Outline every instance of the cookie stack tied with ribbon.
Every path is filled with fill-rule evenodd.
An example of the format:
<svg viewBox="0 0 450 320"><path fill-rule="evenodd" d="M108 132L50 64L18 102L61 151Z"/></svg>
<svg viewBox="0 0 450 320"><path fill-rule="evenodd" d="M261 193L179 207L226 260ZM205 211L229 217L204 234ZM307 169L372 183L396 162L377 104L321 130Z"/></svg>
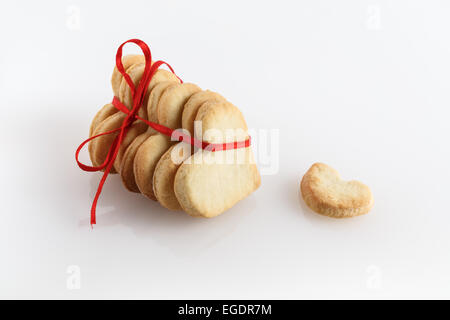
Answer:
<svg viewBox="0 0 450 320"><path fill-rule="evenodd" d="M109 173L119 173L126 189L133 192L139 192L170 210L183 210L192 216L203 217L214 217L222 213L257 189L260 184L260 176L252 154L246 122L240 110L219 94L208 90L203 90L193 83L184 83L174 72L171 66L162 61L152 61L149 47L142 40L132 39L122 44L117 51L116 62L111 81L114 94L113 102L105 105L95 116L90 127L89 138L80 145L76 152L76 161L82 170L104 172L91 208L91 225L96 223L96 205L103 186ZM139 45L144 54L122 56L122 47L129 42ZM78 160L79 153L87 142L92 166L85 165ZM165 64L170 71L158 68Z"/></svg>

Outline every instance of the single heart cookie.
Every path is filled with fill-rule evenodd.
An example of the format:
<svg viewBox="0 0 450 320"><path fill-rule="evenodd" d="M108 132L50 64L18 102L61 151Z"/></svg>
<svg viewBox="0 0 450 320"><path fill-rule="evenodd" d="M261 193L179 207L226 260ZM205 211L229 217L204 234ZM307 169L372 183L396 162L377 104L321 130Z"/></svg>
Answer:
<svg viewBox="0 0 450 320"><path fill-rule="evenodd" d="M129 145L124 154L121 162L120 173L123 183L126 189L132 192L141 193L136 183L134 172L134 162L135 156L139 148L146 139L157 132L155 131L149 130L135 138L131 144Z"/></svg>
<svg viewBox="0 0 450 320"><path fill-rule="evenodd" d="M241 148L229 150L213 152L201 149L184 161L177 171L174 182L174 192L182 208L190 215L209 218L219 215L250 194L260 186L261 179L250 148ZM199 110L195 119L202 122L203 140L210 143L218 143L242 141L248 138L246 123L239 109L227 101L217 101L203 106Z"/></svg>
<svg viewBox="0 0 450 320"><path fill-rule="evenodd" d="M95 139L91 140L88 146L88 149L93 166L100 166L105 161L108 154L110 148L118 134L118 131L116 133L100 136ZM123 122L126 117L126 114L119 112L117 112L107 118L98 124L93 134L94 135L120 128ZM113 166L110 172L115 174L116 172Z"/></svg>
<svg viewBox="0 0 450 320"><path fill-rule="evenodd" d="M153 175L156 165L163 154L168 150L172 143L168 137L162 134L158 133L147 138L139 147L135 156L133 169L136 183L141 193L153 200L157 200L153 191Z"/></svg>
<svg viewBox="0 0 450 320"><path fill-rule="evenodd" d="M215 92L208 90L203 90L192 95L186 103L183 110L182 117L182 128L187 129L192 137L194 134L194 121L198 111L203 104L208 101L226 101L226 99L219 94Z"/></svg>
<svg viewBox="0 0 450 320"><path fill-rule="evenodd" d="M172 85L177 82L171 81L163 81L154 86L152 89L148 100L147 107L148 120L152 122L158 123L157 108L160 98L165 89L166 89L171 85Z"/></svg>
<svg viewBox="0 0 450 320"><path fill-rule="evenodd" d="M191 156L191 145L184 143L177 143L168 149L159 160L156 166L153 176L153 191L159 203L164 207L171 210L181 210L182 208L177 199L174 190L174 184L175 176L179 167L185 160Z"/></svg>
<svg viewBox="0 0 450 320"><path fill-rule="evenodd" d="M243 116L239 109L228 101L213 100L205 102L198 110L195 120L201 123L201 131L197 133L204 138L203 140L210 143L218 143L239 141L243 141L248 138L247 125ZM232 152L236 150L228 150Z"/></svg>
<svg viewBox="0 0 450 320"><path fill-rule="evenodd" d="M184 83L180 84L178 83L169 86L165 89L160 98L158 103L157 110L157 115L158 123L170 128L174 129L181 128L182 124L181 122L182 118L183 109L185 104L189 99L192 95L202 90L196 85L191 83Z"/></svg>
<svg viewBox="0 0 450 320"><path fill-rule="evenodd" d="M368 213L373 205L373 197L369 187L358 181L345 181L341 179L339 174L336 170L325 164L321 163L314 163L303 177L300 187L302 196L305 202L313 211L326 216L337 218L341 218L352 217Z"/></svg>

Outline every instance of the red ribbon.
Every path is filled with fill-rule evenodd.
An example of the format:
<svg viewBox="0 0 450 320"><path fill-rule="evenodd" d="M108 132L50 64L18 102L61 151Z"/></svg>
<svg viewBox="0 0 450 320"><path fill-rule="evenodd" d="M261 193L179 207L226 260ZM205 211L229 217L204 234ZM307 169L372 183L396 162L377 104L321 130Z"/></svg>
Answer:
<svg viewBox="0 0 450 320"><path fill-rule="evenodd" d="M163 61L158 60L152 64L151 52L146 43L138 39L131 39L121 44L116 53L116 66L118 70L123 76L130 88L133 99L132 108L131 110L121 103L117 97L113 98L112 104L120 111L127 114L120 128L98 134L89 138L81 143L77 149L75 155L76 161L78 165L82 170L91 172L105 169L92 204L91 211L91 226L96 224L96 206L104 184L109 174L127 131L135 120L140 120L144 122L155 130L165 135L173 138L181 142L185 142L197 147L210 151L228 150L249 147L251 143L250 137L244 141L218 144L208 143L197 139L186 134L181 131L172 129L154 122L149 121L138 116L138 112L143 102L147 88L154 74L161 65L166 65L172 73L176 75L173 69L170 65ZM112 144L105 160L100 166L89 166L84 164L79 161L79 154L81 150L88 142L101 136L115 133L120 132ZM136 88L130 77L125 71L122 62L122 47L128 43L136 43L141 49L145 58L145 66L142 78ZM181 82L183 81L177 76Z"/></svg>

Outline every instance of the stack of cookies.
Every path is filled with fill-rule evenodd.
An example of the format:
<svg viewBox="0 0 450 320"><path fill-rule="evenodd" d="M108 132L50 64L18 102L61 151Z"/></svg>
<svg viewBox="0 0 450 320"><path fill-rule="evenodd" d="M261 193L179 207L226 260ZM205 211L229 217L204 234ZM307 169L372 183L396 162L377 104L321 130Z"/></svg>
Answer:
<svg viewBox="0 0 450 320"><path fill-rule="evenodd" d="M111 173L119 173L126 190L140 193L171 210L183 210L192 216L207 217L214 217L228 209L258 188L260 184L260 176L250 147L229 150L215 151L194 148L188 143L174 141L169 137L156 131L140 120L136 120L127 131L119 150ZM202 138L204 142L216 144L243 141L248 138L247 125L240 110L219 94L208 90L203 90L193 83L180 83L179 79L171 72L159 68L151 79L138 115L142 118L165 126L172 129L180 129L189 135ZM120 128L127 114L117 110L112 104L106 104L94 117L90 129L90 136ZM89 153L93 166L100 166L105 160L117 134L102 135L89 143ZM121 73L115 67L111 81L114 94L129 110L132 106L133 100L131 89ZM141 55L129 55L122 58L124 69L136 86L141 81L145 66L145 58Z"/></svg>

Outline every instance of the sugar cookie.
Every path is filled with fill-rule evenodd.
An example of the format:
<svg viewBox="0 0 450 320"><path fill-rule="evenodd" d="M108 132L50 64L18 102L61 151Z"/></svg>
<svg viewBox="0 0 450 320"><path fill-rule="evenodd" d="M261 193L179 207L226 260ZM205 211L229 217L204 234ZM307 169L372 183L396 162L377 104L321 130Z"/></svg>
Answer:
<svg viewBox="0 0 450 320"><path fill-rule="evenodd" d="M170 128L174 129L181 128L181 122L184 105L191 96L195 93L201 90L197 85L190 83L184 83L180 84L174 84L167 87L162 94L157 107L157 112L158 122L163 125Z"/></svg>
<svg viewBox="0 0 450 320"><path fill-rule="evenodd" d="M243 116L239 109L235 106L227 101L206 101L198 110L195 120L201 122L202 126L201 127L202 131L200 133L204 141L211 143L217 143L238 141L242 141L248 138L247 129L248 131L247 125ZM215 130L219 135L213 136ZM212 131L212 134L209 134L208 131Z"/></svg>
<svg viewBox="0 0 450 320"><path fill-rule="evenodd" d="M156 198L161 205L171 210L180 210L182 209L176 197L174 190L174 182L176 173L179 167L191 154L191 145L181 142L174 145L167 150L160 159L157 164L153 176L153 190Z"/></svg>
<svg viewBox="0 0 450 320"><path fill-rule="evenodd" d="M100 166L105 160L108 154L110 148L114 140L117 137L118 133L117 131L116 133L100 136L95 139L91 140L89 144L88 149L93 166ZM113 130L119 128L122 124L126 116L124 113L119 112L110 116L101 122L96 128L93 134L94 135ZM113 166L110 172L115 174L116 172Z"/></svg>
<svg viewBox="0 0 450 320"><path fill-rule="evenodd" d="M151 91L150 95L148 100L147 107L148 120L153 122L158 123L157 110L157 106L159 102L161 96L165 89L177 82L171 81L162 81L155 85Z"/></svg>
<svg viewBox="0 0 450 320"><path fill-rule="evenodd" d="M174 192L182 208L190 215L210 218L219 215L247 196L259 187L261 181L259 173L254 160L251 148L237 149L211 152L201 149L184 161L175 175ZM239 109L227 101L218 101L201 107L198 112L195 121L202 121L203 140L212 143L240 141L248 137L246 123Z"/></svg>
<svg viewBox="0 0 450 320"><path fill-rule="evenodd" d="M193 94L189 99L184 106L182 116L182 128L188 130L192 137L194 134L194 121L198 111L202 104L206 102L211 100L218 101L225 101L225 98L219 94L215 92L207 90L203 90Z"/></svg>
<svg viewBox="0 0 450 320"><path fill-rule="evenodd" d="M345 181L341 179L339 174L336 170L325 164L321 163L314 163L303 177L300 187L302 196L306 204L314 211L323 215L335 218L341 218L352 217L368 213L373 205L373 197L369 187L358 181Z"/></svg>
<svg viewBox="0 0 450 320"><path fill-rule="evenodd" d="M153 200L156 200L153 190L153 174L156 166L161 156L168 150L171 145L171 142L169 138L162 134L158 133L148 137L140 146L135 156L133 169L136 183L141 193Z"/></svg>
<svg viewBox="0 0 450 320"><path fill-rule="evenodd" d="M136 183L133 166L134 166L134 162L135 156L139 148L144 141L151 135L157 132L149 130L135 138L131 144L127 148L122 158L120 170L121 179L126 189L133 192L139 193L140 191Z"/></svg>

